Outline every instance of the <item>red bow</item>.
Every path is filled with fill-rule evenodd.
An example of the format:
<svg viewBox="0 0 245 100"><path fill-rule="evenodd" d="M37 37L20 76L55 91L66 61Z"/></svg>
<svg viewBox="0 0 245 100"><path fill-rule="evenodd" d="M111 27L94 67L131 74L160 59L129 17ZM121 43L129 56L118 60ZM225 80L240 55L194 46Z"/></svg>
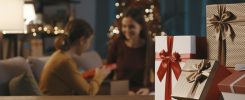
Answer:
<svg viewBox="0 0 245 100"><path fill-rule="evenodd" d="M181 71L181 69L179 63L181 61L180 56L177 52L172 53L173 43L173 41L174 37L172 36L168 36L167 39L167 47L168 51L162 50L159 55L162 60L162 61L157 72L158 77L161 82L165 74L166 74L165 92L165 100L171 100L172 86L171 69L172 69L175 75L176 79L178 79L180 75Z"/></svg>

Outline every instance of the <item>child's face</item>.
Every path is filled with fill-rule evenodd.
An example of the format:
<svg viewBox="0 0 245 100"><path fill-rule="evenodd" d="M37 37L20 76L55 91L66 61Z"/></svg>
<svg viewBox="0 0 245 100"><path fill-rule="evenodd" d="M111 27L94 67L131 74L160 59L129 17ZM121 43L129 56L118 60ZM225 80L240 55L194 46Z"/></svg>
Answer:
<svg viewBox="0 0 245 100"><path fill-rule="evenodd" d="M76 50L78 55L81 55L82 53L90 48L93 37L93 35L88 38L81 37L80 40L80 45L79 43L80 46L76 49L78 50Z"/></svg>
<svg viewBox="0 0 245 100"><path fill-rule="evenodd" d="M129 40L140 37L141 25L134 20L130 17L124 17L122 20L122 30L123 34L126 38L127 39Z"/></svg>

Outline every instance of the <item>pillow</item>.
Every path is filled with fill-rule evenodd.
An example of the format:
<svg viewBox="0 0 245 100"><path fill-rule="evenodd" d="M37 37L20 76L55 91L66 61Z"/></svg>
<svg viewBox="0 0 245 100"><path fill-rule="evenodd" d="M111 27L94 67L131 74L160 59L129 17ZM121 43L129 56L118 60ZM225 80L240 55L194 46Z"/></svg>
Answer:
<svg viewBox="0 0 245 100"><path fill-rule="evenodd" d="M8 89L9 82L12 78L17 76L25 72L29 72L29 74L32 74L31 70L29 65L23 57L16 57L12 58L4 60L0 60L0 96L6 96L10 95L9 92L9 87Z"/></svg>
<svg viewBox="0 0 245 100"><path fill-rule="evenodd" d="M39 81L41 74L41 73L46 62L48 61L49 57L41 57L39 58L28 58L28 63L30 64L32 72L37 82L39 82Z"/></svg>
<svg viewBox="0 0 245 100"><path fill-rule="evenodd" d="M103 64L102 58L100 56L97 52L92 50L93 51L88 51L81 54L83 55L79 56L74 56L74 59L77 64L79 68L79 69L84 71L85 70L93 69L93 68L102 66Z"/></svg>
<svg viewBox="0 0 245 100"><path fill-rule="evenodd" d="M21 74L18 76L17 76L10 80L9 85L9 91L11 96L40 96L41 94L41 93L35 80L34 77L31 76L25 72L26 73Z"/></svg>

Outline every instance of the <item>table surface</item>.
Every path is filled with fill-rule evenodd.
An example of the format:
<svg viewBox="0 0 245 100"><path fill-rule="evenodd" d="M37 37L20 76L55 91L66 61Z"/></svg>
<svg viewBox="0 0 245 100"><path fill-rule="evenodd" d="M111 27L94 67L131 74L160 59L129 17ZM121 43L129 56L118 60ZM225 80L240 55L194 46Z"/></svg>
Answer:
<svg viewBox="0 0 245 100"><path fill-rule="evenodd" d="M154 100L154 96L118 96L114 95L116 96L0 96L0 100Z"/></svg>

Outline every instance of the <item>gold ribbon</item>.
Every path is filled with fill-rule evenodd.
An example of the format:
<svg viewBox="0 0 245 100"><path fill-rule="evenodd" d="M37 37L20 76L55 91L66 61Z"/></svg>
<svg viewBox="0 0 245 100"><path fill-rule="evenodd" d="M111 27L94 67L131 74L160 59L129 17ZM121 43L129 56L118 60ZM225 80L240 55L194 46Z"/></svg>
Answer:
<svg viewBox="0 0 245 100"><path fill-rule="evenodd" d="M184 72L191 72L191 74L186 77L187 82L192 83L193 83L193 85L188 95L188 98L190 98L194 97L196 90L199 84L200 84L207 79L208 75L209 77L210 70L208 70L211 66L210 62L205 61L207 60L202 60L201 63L197 64L196 64L191 67L194 67L190 70L183 69Z"/></svg>
<svg viewBox="0 0 245 100"><path fill-rule="evenodd" d="M234 25L241 25L241 26L245 25L245 16L239 17L235 15L231 12L226 10L226 6L224 5L218 5L218 15L213 14L210 18L207 18L207 27L214 27L215 31L215 33L214 35L216 40L219 41L218 45L219 50L218 51L218 59L220 62L220 64L225 65L226 63L226 40L227 38L231 38L232 42L234 41L236 35L232 27L232 23Z"/></svg>

